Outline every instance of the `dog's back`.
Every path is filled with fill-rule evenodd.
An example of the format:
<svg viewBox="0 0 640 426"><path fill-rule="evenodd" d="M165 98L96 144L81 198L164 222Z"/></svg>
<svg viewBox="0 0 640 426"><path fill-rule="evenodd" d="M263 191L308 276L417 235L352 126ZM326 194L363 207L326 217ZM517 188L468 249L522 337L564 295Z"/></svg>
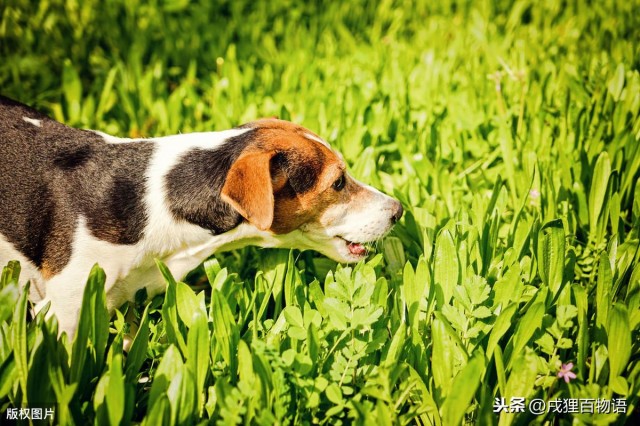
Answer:
<svg viewBox="0 0 640 426"><path fill-rule="evenodd" d="M33 268L37 268L44 276L56 274L67 264L71 255L75 228L79 215L88 218L87 225L98 238L117 244L130 244L139 238L144 224L142 201L144 190L144 173L153 148L149 143L139 142L126 147L108 143L98 133L68 127L31 108L5 97L0 97L0 158L2 162L0 169L0 265L11 259L19 258Z"/></svg>

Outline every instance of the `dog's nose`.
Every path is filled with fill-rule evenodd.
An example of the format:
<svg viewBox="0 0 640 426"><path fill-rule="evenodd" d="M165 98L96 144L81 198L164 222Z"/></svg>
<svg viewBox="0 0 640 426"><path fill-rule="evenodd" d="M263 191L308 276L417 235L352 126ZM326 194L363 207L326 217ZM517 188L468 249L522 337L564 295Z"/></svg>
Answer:
<svg viewBox="0 0 640 426"><path fill-rule="evenodd" d="M402 217L403 213L403 208L401 203L397 201L394 202L394 203L392 219L392 222L395 223Z"/></svg>

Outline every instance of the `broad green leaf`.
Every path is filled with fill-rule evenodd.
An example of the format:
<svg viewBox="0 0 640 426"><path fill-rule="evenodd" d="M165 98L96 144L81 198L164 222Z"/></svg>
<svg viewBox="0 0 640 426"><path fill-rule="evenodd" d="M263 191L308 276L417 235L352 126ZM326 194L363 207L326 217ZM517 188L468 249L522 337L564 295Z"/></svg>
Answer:
<svg viewBox="0 0 640 426"><path fill-rule="evenodd" d="M204 403L204 385L210 365L210 346L208 322L206 316L201 313L196 312L192 318L192 324L187 337L187 346L186 365L195 381L196 393L200 399L197 403L200 410Z"/></svg>
<svg viewBox="0 0 640 426"><path fill-rule="evenodd" d="M108 73L103 86L102 89L95 115L98 119L102 118L103 114L111 109L116 101L116 97L113 88L114 82L118 71L118 67L113 67Z"/></svg>
<svg viewBox="0 0 640 426"><path fill-rule="evenodd" d="M187 284L180 282L176 282L176 298L177 310L179 317L186 326L190 328L192 325L193 317L196 315L206 315L206 310L203 304L201 307L196 295Z"/></svg>
<svg viewBox="0 0 640 426"><path fill-rule="evenodd" d="M253 362L250 348L244 340L240 339L238 345L238 373L240 381L251 383L255 380L255 376L253 366Z"/></svg>
<svg viewBox="0 0 640 426"><path fill-rule="evenodd" d="M179 351L175 345L170 345L167 349L162 358L155 373L153 383L150 390L148 406L150 411L151 410L155 409L155 404L165 396L170 383L182 369L183 361Z"/></svg>
<svg viewBox="0 0 640 426"><path fill-rule="evenodd" d="M441 408L443 424L448 425L459 425L461 422L465 413L469 406L479 385L485 369L484 360L484 355L478 351L454 378L449 396L445 400Z"/></svg>
<svg viewBox="0 0 640 426"><path fill-rule="evenodd" d="M109 425L109 418L108 407L106 401L106 396L108 392L109 382L109 373L105 373L100 379L96 387L93 404L96 414L95 421L94 419L96 425Z"/></svg>
<svg viewBox="0 0 640 426"><path fill-rule="evenodd" d="M578 315L578 310L576 306L570 305L558 305L556 311L556 315L558 326L564 329L569 329L573 324L573 319Z"/></svg>
<svg viewBox="0 0 640 426"><path fill-rule="evenodd" d="M27 305L30 283L26 284L21 293L16 307L13 313L13 318L11 332L11 345L13 349L15 368L19 386L23 396L22 402L28 406L27 390L28 372L27 333L26 317L27 309Z"/></svg>
<svg viewBox="0 0 640 426"><path fill-rule="evenodd" d="M629 396L629 385L627 381L623 376L619 376L614 378L610 379L610 385L611 390L619 395L624 396Z"/></svg>
<svg viewBox="0 0 640 426"><path fill-rule="evenodd" d="M303 305L304 301L301 294L297 291L302 287L302 281L298 270L295 264L292 250L289 250L288 255L287 264L283 285L283 290L285 298L285 306Z"/></svg>
<svg viewBox="0 0 640 426"><path fill-rule="evenodd" d="M339 386L337 384L333 383L326 388L325 392L327 397L332 403L337 404L342 404L342 393Z"/></svg>
<svg viewBox="0 0 640 426"><path fill-rule="evenodd" d="M561 288L563 277L565 254L565 238L562 220L558 219L547 223L538 231L538 249L537 256L539 272L543 282L551 290L551 294L555 296Z"/></svg>
<svg viewBox="0 0 640 426"><path fill-rule="evenodd" d="M222 270L219 262L216 258L212 257L204 262L203 266L207 277L210 284L215 288L220 289L219 287L213 286L213 284L216 279L218 274L222 272Z"/></svg>
<svg viewBox="0 0 640 426"><path fill-rule="evenodd" d="M512 361L520 354L535 332L535 331L541 327L543 317L545 310L544 302L537 302L531 305L523 317L518 321L515 333L513 339L513 351L509 361L509 365L514 365Z"/></svg>
<svg viewBox="0 0 640 426"><path fill-rule="evenodd" d="M92 269L84 289L84 293L77 331L73 344L70 376L72 382L78 383L81 389L101 370L105 357L108 334L109 317L107 309L104 288L106 277L104 271L96 264Z"/></svg>
<svg viewBox="0 0 640 426"><path fill-rule="evenodd" d="M523 281L521 277L522 272L520 264L516 263L509 268L509 269L493 286L493 290L495 294L493 306L496 307L499 305L506 306L513 302L517 303L521 301L522 295L524 288Z"/></svg>
<svg viewBox="0 0 640 426"><path fill-rule="evenodd" d="M52 362L52 356L50 348L52 341L56 338L49 334L45 327L41 327L43 324L39 318L31 321L27 335L27 344L29 355L28 362L27 397L28 401L51 401L51 397L53 390L48 375L41 373L45 368L58 367L57 362Z"/></svg>
<svg viewBox="0 0 640 426"><path fill-rule="evenodd" d="M223 268L217 273L213 279L211 277L212 270L208 269L206 270L208 275L210 284L212 288L222 291L226 283L229 281L230 277L227 268Z"/></svg>
<svg viewBox="0 0 640 426"><path fill-rule="evenodd" d="M449 231L445 230L439 234L436 243L434 265L434 279L436 287L436 297L439 306L450 302L454 289L458 282L459 271L456 251L453 239Z"/></svg>
<svg viewBox="0 0 640 426"><path fill-rule="evenodd" d="M96 411L96 423L102 425L109 425L120 424L124 415L125 403L125 396L124 377L122 371L122 355L116 354L111 361L109 371L103 375L98 384L94 398L94 407Z"/></svg>
<svg viewBox="0 0 640 426"><path fill-rule="evenodd" d="M612 301L611 298L611 290L613 283L613 281L610 261L606 253L603 252L600 256L598 264L598 272L596 284L596 325L603 328L608 322L609 313Z"/></svg>
<svg viewBox="0 0 640 426"><path fill-rule="evenodd" d="M535 390L535 381L538 374L536 357L531 350L528 348L522 352L516 352L514 361L506 384L506 388L504 396L506 401L510 402L512 397L524 398L526 402ZM505 425L511 424L516 414L502 412L500 415L499 425Z"/></svg>
<svg viewBox="0 0 640 426"><path fill-rule="evenodd" d="M631 331L629 325L629 319L626 307L620 303L616 303L613 307L609 314L607 329L609 361L610 367L610 382L614 379L622 374L628 362L631 355L632 348Z"/></svg>
<svg viewBox="0 0 640 426"><path fill-rule="evenodd" d="M214 338L211 344L218 347L226 364L229 366L232 377L235 377L237 370L237 346L239 339L239 333L235 320L228 304L222 293L217 290L212 290L211 301L213 314Z"/></svg>
<svg viewBox="0 0 640 426"><path fill-rule="evenodd" d="M506 371L505 367L501 348L497 345L494 352L494 358L496 371L498 390L499 395L506 395Z"/></svg>
<svg viewBox="0 0 640 426"><path fill-rule="evenodd" d="M406 258L404 249L401 239L391 236L384 239L383 244L383 253L393 278L401 272L406 262Z"/></svg>
<svg viewBox="0 0 640 426"><path fill-rule="evenodd" d="M406 333L406 325L403 323L401 323L395 333L389 345L385 356L383 362L384 365L390 368L395 365L399 362L403 347L405 343Z"/></svg>
<svg viewBox="0 0 640 426"><path fill-rule="evenodd" d="M625 68L623 63L619 63L617 67L615 73L611 78L608 83L607 88L609 92L615 101L619 101L624 86L625 78Z"/></svg>
<svg viewBox="0 0 640 426"><path fill-rule="evenodd" d="M268 286L272 289L273 298L276 302L279 309L282 300L282 296L289 255L289 250L279 249L281 250L273 250L261 257L260 268L263 272L263 276L269 284Z"/></svg>
<svg viewBox="0 0 640 426"><path fill-rule="evenodd" d="M64 61L62 73L62 90L68 106L68 112L67 119L76 123L80 120L81 110L82 84L79 76L71 61L68 59Z"/></svg>
<svg viewBox="0 0 640 426"><path fill-rule="evenodd" d="M331 325L337 330L345 330L348 328L349 324L348 325L349 320L347 315L350 309L347 303L332 297L325 297L323 305L324 310L327 314L326 318Z"/></svg>
<svg viewBox="0 0 640 426"><path fill-rule="evenodd" d="M177 302L177 284L173 277L165 265L158 261L157 264L167 283L167 288L165 293L164 302L162 306L162 318L169 343L175 344L182 354L186 354L186 344L181 329L181 321L178 315Z"/></svg>
<svg viewBox="0 0 640 426"><path fill-rule="evenodd" d="M17 375L17 370L15 364L14 355L12 352L4 361L0 363L0 399L6 398L8 394L11 390L15 383L15 379Z"/></svg>
<svg viewBox="0 0 640 426"><path fill-rule="evenodd" d="M620 218L620 207L621 209L620 195L618 192L614 192L611 196L609 206L609 210L611 230L611 235L617 235L618 233Z"/></svg>
<svg viewBox="0 0 640 426"><path fill-rule="evenodd" d="M511 326L513 317L517 309L517 304L511 304L503 310L498 316L491 331L488 342L486 352L488 357L492 356L499 341L505 334Z"/></svg>
<svg viewBox="0 0 640 426"><path fill-rule="evenodd" d="M78 383L68 384L66 383L66 379L63 374L62 368L48 368L48 375L53 389L53 393L58 404L58 410L56 410L56 419L62 424L67 424L71 423L71 417L69 407L78 387ZM54 356L59 355L53 350L49 355L53 358Z"/></svg>
<svg viewBox="0 0 640 426"><path fill-rule="evenodd" d="M405 265L403 275L403 292L407 311L408 309L408 316L407 318L409 326L413 328L417 331L418 321L420 310L420 303L426 283L420 283L416 282L415 273L409 261Z"/></svg>
<svg viewBox="0 0 640 426"><path fill-rule="evenodd" d="M436 318L431 322L432 340L432 358L431 363L434 381L434 383L438 391L434 394L441 396L441 399L449 394L453 374L454 362L455 344L445 329L444 323L440 319ZM440 399L436 396L436 400Z"/></svg>
<svg viewBox="0 0 640 426"><path fill-rule="evenodd" d="M16 261L9 261L6 266L0 265L3 266L2 273L0 276L0 290L4 289L10 285L17 285L19 281L19 277L21 269L20 263Z"/></svg>
<svg viewBox="0 0 640 426"><path fill-rule="evenodd" d="M149 409L147 415L144 419L142 424L145 426L169 426L172 424L171 417L171 406L168 398L165 392L161 395L160 395L157 401L153 406L153 409Z"/></svg>
<svg viewBox="0 0 640 426"><path fill-rule="evenodd" d="M326 311L324 306L325 296L319 282L316 280L309 285L309 293L311 301L314 303L316 308L325 319L328 315L328 312Z"/></svg>
<svg viewBox="0 0 640 426"><path fill-rule="evenodd" d="M611 165L607 151L600 153L594 167L589 196L589 216L590 238L597 241L601 238L595 235L598 219L603 208L610 174L611 174Z"/></svg>
<svg viewBox="0 0 640 426"><path fill-rule="evenodd" d="M129 383L134 383L139 370L147 357L147 351L149 340L150 329L149 326L149 305L147 305L144 311L135 337L126 358L125 369L125 375Z"/></svg>
<svg viewBox="0 0 640 426"><path fill-rule="evenodd" d="M584 378L586 375L586 361L589 354L589 326L587 314L588 314L588 303L586 291L582 286L573 283L572 289L576 303L577 313L578 330L577 345L578 349L577 362L577 369Z"/></svg>
<svg viewBox="0 0 640 426"><path fill-rule="evenodd" d="M320 353L321 348L321 344L317 327L312 323L308 326L307 331L306 341L307 345L308 355L312 361L314 369L318 361L318 357Z"/></svg>
<svg viewBox="0 0 640 426"><path fill-rule="evenodd" d="M301 311L297 306L286 306L282 312L286 319L288 323L292 326L296 326L304 329L304 323Z"/></svg>
<svg viewBox="0 0 640 426"><path fill-rule="evenodd" d="M197 406L196 393L196 388L194 378L189 369L182 366L172 379L166 393L168 397L171 407L171 416L174 424L183 425L189 425L193 423L192 419Z"/></svg>

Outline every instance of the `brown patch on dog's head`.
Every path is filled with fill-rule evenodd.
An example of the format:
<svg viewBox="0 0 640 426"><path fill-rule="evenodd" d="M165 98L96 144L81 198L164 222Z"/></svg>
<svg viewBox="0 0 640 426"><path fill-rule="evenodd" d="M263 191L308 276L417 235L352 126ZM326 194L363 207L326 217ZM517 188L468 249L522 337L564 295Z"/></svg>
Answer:
<svg viewBox="0 0 640 426"><path fill-rule="evenodd" d="M327 206L337 202L346 195L346 191L336 191L331 189L332 184L343 175L346 180L344 161L316 135L302 127L286 121L273 119L263 119L243 126L252 128L254 141L246 148L231 167L221 192L222 198L229 203L249 222L261 230L270 230L277 234L287 233L318 217Z"/></svg>

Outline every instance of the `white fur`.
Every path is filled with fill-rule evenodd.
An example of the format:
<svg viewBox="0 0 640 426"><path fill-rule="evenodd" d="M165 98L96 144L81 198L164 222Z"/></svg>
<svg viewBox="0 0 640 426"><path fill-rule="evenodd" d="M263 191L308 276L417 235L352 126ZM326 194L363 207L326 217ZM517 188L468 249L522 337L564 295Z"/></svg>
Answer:
<svg viewBox="0 0 640 426"><path fill-rule="evenodd" d="M37 127L42 127L41 122L41 120L31 118L24 116L22 118L24 121L29 123Z"/></svg>
<svg viewBox="0 0 640 426"><path fill-rule="evenodd" d="M220 235L210 235L197 245L183 245L179 248L162 256L148 254L128 275L119 277L114 286L109 289L107 296L110 302L110 307L115 308L129 300L133 300L136 292L144 287L150 297L163 292L166 285L155 263L154 258L158 258L165 263L175 278L180 279L214 253L231 250L244 247L248 245L258 245L262 247L297 247L299 231L284 235L276 235L266 231L261 231L254 226L245 222L232 230Z"/></svg>
<svg viewBox="0 0 640 426"><path fill-rule="evenodd" d="M117 137L108 134L100 131L91 129L86 129L102 137L106 142L111 143L125 143L129 142L134 141L134 139Z"/></svg>
<svg viewBox="0 0 640 426"><path fill-rule="evenodd" d="M246 222L226 233L214 236L210 234L199 245L191 246L185 244L171 252L161 255L149 251L145 248L153 237L146 237L136 244L128 246L114 244L97 239L91 235L82 217L76 229L73 252L70 260L62 272L46 283L46 297L37 304L36 311L51 302L50 314L55 314L59 322L60 332L64 331L71 336L75 334L79 309L70 311L69 306L80 307L84 290L84 284L91 269L96 262L104 269L107 278L105 286L107 305L110 311L118 307L127 301L133 300L137 291L145 287L149 298L165 290L166 284L156 266L155 258L162 260L177 279L181 279L213 253L239 248L251 244L255 244L265 247L295 246L295 241L290 234L281 237L259 230Z"/></svg>
<svg viewBox="0 0 640 426"><path fill-rule="evenodd" d="M116 245L93 237L87 227L85 218L80 215L75 231L71 258L62 271L46 282L46 297L35 306L37 312L49 302L52 302L48 315L55 314L58 320L60 332L65 331L70 335L75 334L79 310L81 306L85 283L90 272L95 263L99 263L104 270L106 275L105 289L109 308L115 307L109 303L111 290L118 279L127 275L134 266L140 263L142 251L139 244L133 245Z"/></svg>
<svg viewBox="0 0 640 426"><path fill-rule="evenodd" d="M396 204L395 200L372 187L359 182L354 179L355 183L367 189L367 197L366 202L356 202L339 203L328 207L323 213L318 224L308 224L301 227L307 241L307 248L317 250L334 259L345 262L353 262L359 260L360 256L352 254L347 247L346 241L355 243L372 242L382 238L389 230L392 225L391 219Z"/></svg>
<svg viewBox="0 0 640 426"><path fill-rule="evenodd" d="M305 132L305 137L306 137L311 140L313 140L320 143L330 149L331 149L330 145L324 140L311 134L312 133Z"/></svg>

